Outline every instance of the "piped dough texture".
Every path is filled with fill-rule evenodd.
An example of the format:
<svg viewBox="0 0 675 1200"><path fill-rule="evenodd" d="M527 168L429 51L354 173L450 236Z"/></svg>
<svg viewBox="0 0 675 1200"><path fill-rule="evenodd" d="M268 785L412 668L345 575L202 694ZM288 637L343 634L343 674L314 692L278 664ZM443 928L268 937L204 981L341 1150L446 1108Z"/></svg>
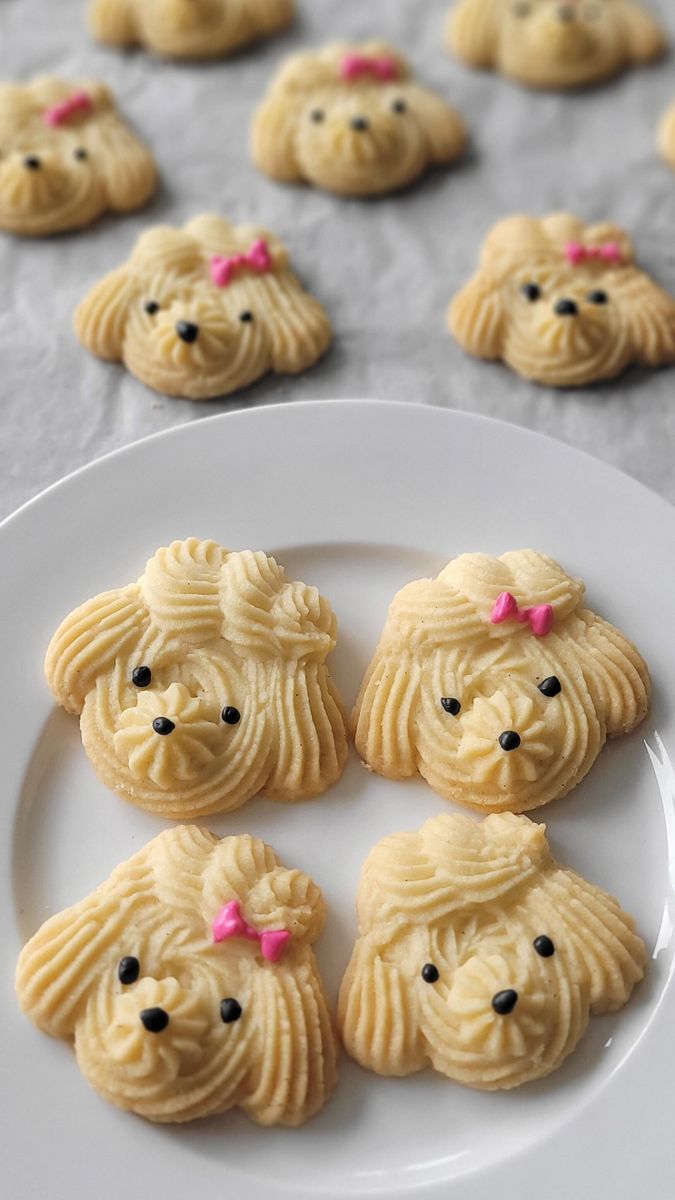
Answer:
<svg viewBox="0 0 675 1200"><path fill-rule="evenodd" d="M93 36L103 42L121 49L139 45L161 57L180 59L203 59L227 56L258 40L277 34L292 23L295 12L295 0L89 0L88 23Z"/></svg>
<svg viewBox="0 0 675 1200"><path fill-rule="evenodd" d="M658 134L658 144L662 155L667 162L675 169L675 104L672 104L664 115L660 124Z"/></svg>
<svg viewBox="0 0 675 1200"><path fill-rule="evenodd" d="M0 83L0 227L16 235L41 236L86 227L107 211L125 213L141 207L156 189L157 173L151 153L123 121L111 92L103 83L91 80L66 80L44 76L25 83Z"/></svg>
<svg viewBox="0 0 675 1200"><path fill-rule="evenodd" d="M257 167L276 180L292 183L304 182L341 195L365 196L383 194L407 186L431 166L450 164L462 154L467 140L464 124L457 111L436 93L415 82L408 62L393 46L380 40L361 43L333 42L318 50L299 53L288 59L274 77L263 102L255 115L252 133L252 154Z"/></svg>
<svg viewBox="0 0 675 1200"><path fill-rule="evenodd" d="M121 363L148 387L165 394L203 401L240 390L270 372L296 374L315 364L333 338L329 318L320 303L305 291L291 270L286 247L269 231L249 224L236 226L214 214L196 217L181 228L155 225L140 236L127 263L108 273L82 300L75 313L75 330L82 344L99 358Z"/></svg>
<svg viewBox="0 0 675 1200"><path fill-rule="evenodd" d="M336 643L336 620L327 600L315 588L288 579L274 559L259 551L227 551L212 541L189 538L156 551L138 582L100 594L66 616L49 644L45 665L47 680L60 706L79 716L83 745L99 777L108 787L137 806L165 817L180 819L236 809L261 790L270 799L291 802L318 795L339 779L347 757L347 740L341 702L325 662Z"/></svg>
<svg viewBox="0 0 675 1200"><path fill-rule="evenodd" d="M449 14L445 36L448 49L471 66L495 70L530 87L557 89L577 88L604 81L633 66L649 64L662 56L667 48L666 32L646 6L633 0L459 0Z"/></svg>
<svg viewBox="0 0 675 1200"><path fill-rule="evenodd" d="M635 647L617 628L583 606L584 584L566 573L553 559L529 549L494 557L469 553L452 560L436 578L410 582L393 599L379 644L362 682L354 713L356 747L368 769L396 781L419 774L441 795L484 812L532 810L568 793L589 771L608 737L629 733L646 716L651 687L647 667ZM519 612L496 623L492 619L498 600L508 594ZM536 633L538 615L551 625L547 633Z"/></svg>
<svg viewBox="0 0 675 1200"><path fill-rule="evenodd" d="M340 990L339 1023L346 1051L363 1066L381 1075L405 1076L428 1066L458 1083L484 1090L508 1089L545 1076L557 1068L579 1043L591 1016L617 1011L627 1002L646 965L646 951L632 920L611 896L553 859L542 826L512 814L489 815L482 823L460 815L443 814L426 822L418 832L388 836L373 849L363 868L357 900L359 935Z"/></svg>
<svg viewBox="0 0 675 1200"><path fill-rule="evenodd" d="M196 826L181 826L162 833L116 870L92 895L46 921L22 950L15 978L20 1007L47 1035L72 1040L78 1064L91 1086L113 1104L156 1122L182 1122L240 1107L261 1125L299 1125L321 1109L336 1081L336 1045L333 1025L311 947L324 925L325 907L320 889L302 871L284 868L271 847L247 835L219 838ZM235 909L250 932L215 939L222 908ZM275 960L262 951L265 932L282 930L286 936L283 952Z"/></svg>
<svg viewBox="0 0 675 1200"><path fill-rule="evenodd" d="M502 361L524 378L552 387L581 387L618 376L632 365L658 367L675 362L675 299L636 265L632 241L625 230L612 222L586 224L570 213L560 212L541 219L520 215L505 218L492 229L482 246L478 270L452 301L448 316L449 330L466 352L479 358Z"/></svg>

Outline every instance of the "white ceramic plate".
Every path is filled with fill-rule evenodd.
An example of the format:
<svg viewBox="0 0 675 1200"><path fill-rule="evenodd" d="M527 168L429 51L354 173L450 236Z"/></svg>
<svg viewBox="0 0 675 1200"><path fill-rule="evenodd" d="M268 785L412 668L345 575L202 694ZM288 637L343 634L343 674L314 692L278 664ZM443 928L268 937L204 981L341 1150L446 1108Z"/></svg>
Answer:
<svg viewBox="0 0 675 1200"><path fill-rule="evenodd" d="M429 407L355 402L323 402L253 410L199 421L127 448L71 476L20 511L0 529L3 703L0 871L3 961L0 1018L2 1093L2 1190L9 1200L132 1200L236 1197L240 1200L377 1196L453 1200L517 1200L521 1197L670 1200L675 1163L671 1122L675 1051L671 878L673 873L672 780L665 749L675 747L675 513L636 482L573 450L512 426ZM298 1131L260 1129L238 1113L179 1128L157 1127L107 1105L92 1092L77 1070L70 1047L38 1033L18 1012L11 984L18 947L49 914L79 899L162 828L162 822L123 803L97 782L82 750L76 720L54 709L41 672L46 641L63 614L92 594L136 577L154 548L190 534L274 553L294 576L316 584L331 599L341 623L333 670L350 705L394 591L411 578L434 573L452 556L469 549L495 553L528 545L547 551L587 581L589 603L632 636L654 669L655 705L643 731L610 745L574 795L535 815L546 820L558 857L613 892L634 915L653 955L647 978L623 1013L595 1021L575 1054L550 1079L505 1095L473 1093L428 1072L403 1080L380 1080L343 1059L339 1088L323 1114ZM318 954L333 996L354 937L353 900L360 866L370 847L386 833L416 826L447 805L420 782L393 784L367 774L353 757L341 783L320 799L290 808L255 799L236 814L207 820L216 833L250 831L269 840L288 863L310 870L327 894L331 917ZM650 760L645 737L665 765Z"/></svg>

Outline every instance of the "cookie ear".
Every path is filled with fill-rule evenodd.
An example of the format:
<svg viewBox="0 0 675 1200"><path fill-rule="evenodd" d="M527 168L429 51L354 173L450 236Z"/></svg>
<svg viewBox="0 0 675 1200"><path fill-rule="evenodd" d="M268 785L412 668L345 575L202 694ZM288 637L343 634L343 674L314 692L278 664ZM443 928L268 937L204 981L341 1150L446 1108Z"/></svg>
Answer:
<svg viewBox="0 0 675 1200"><path fill-rule="evenodd" d="M270 716L274 730L272 742L274 749L271 771L264 787L265 796L288 802L320 794L340 777L348 754L344 717L339 694L323 663L310 662L290 667L280 665L272 670L269 686Z"/></svg>
<svg viewBox="0 0 675 1200"><path fill-rule="evenodd" d="M241 1101L241 1107L263 1125L278 1124L296 1126L320 1110L336 1081L336 1040L325 996L312 958L307 950L301 961L294 962L292 970L273 968L255 970L252 981L253 1003L257 1025L257 1056L246 1082L246 1092Z"/></svg>
<svg viewBox="0 0 675 1200"><path fill-rule="evenodd" d="M496 360L501 357L503 346L507 316L500 283L486 271L479 271L452 300L448 313L448 329L466 352L479 358Z"/></svg>
<svg viewBox="0 0 675 1200"><path fill-rule="evenodd" d="M252 129L251 152L256 166L270 177L281 182L299 182L303 177L296 155L296 133L306 99L304 93L277 90L257 109Z"/></svg>
<svg viewBox="0 0 675 1200"><path fill-rule="evenodd" d="M667 48L667 39L664 29L654 17L640 4L635 3L631 0L621 0L616 6L616 16L623 28L629 61L636 63L648 63L661 56Z"/></svg>
<svg viewBox="0 0 675 1200"><path fill-rule="evenodd" d="M621 305L622 315L628 326L633 352L633 360L636 364L651 366L661 366L675 361L675 299L643 272L635 270L624 273L612 284L612 291Z"/></svg>
<svg viewBox="0 0 675 1200"><path fill-rule="evenodd" d="M364 936L358 940L340 987L338 1006L338 1024L346 1052L364 1067L384 1076L402 1076L423 1068L426 1061L422 1048L417 1021L412 1018L408 986L398 966L383 959L376 941Z"/></svg>
<svg viewBox="0 0 675 1200"><path fill-rule="evenodd" d="M409 100L410 108L420 124L430 149L431 162L441 164L451 162L460 154L466 143L466 128L458 113L440 97L425 88L414 85L408 85L405 93Z"/></svg>
<svg viewBox="0 0 675 1200"><path fill-rule="evenodd" d="M671 106L664 115L660 124L658 134L658 146L663 156L669 164L675 167L675 104Z"/></svg>
<svg viewBox="0 0 675 1200"><path fill-rule="evenodd" d="M651 688L648 668L635 647L621 632L608 622L590 612L578 614L584 623L582 636L575 630L568 643L571 652L577 659L599 711L603 715L609 736L625 734L631 731L643 720L649 707Z"/></svg>
<svg viewBox="0 0 675 1200"><path fill-rule="evenodd" d="M134 43L138 36L138 26L135 0L91 0L88 12L88 25L94 37L112 45L124 46Z"/></svg>
<svg viewBox="0 0 675 1200"><path fill-rule="evenodd" d="M229 555L222 567L220 579L220 601L222 616L222 635L247 656L261 660L282 660L294 662L312 657L322 661L335 646L336 620L328 601L316 589L301 582L291 581L273 558L260 551L240 551Z"/></svg>
<svg viewBox="0 0 675 1200"><path fill-rule="evenodd" d="M451 13L448 21L446 37L449 48L470 64L477 67L488 67L494 64L499 40L502 12L502 0L462 0Z"/></svg>
<svg viewBox="0 0 675 1200"><path fill-rule="evenodd" d="M262 285L265 289L264 315L270 342L271 366L274 371L285 374L299 373L311 366L324 354L332 339L332 329L327 313L319 301L304 290L295 276L289 271L264 277Z"/></svg>
<svg viewBox="0 0 675 1200"><path fill-rule="evenodd" d="M95 685L98 676L109 670L115 658L139 639L148 621L147 611L142 603L138 587L133 585L103 593L77 608L65 618L50 641L45 660L45 671L48 683L59 704L69 712L79 714L87 694Z"/></svg>
<svg viewBox="0 0 675 1200"><path fill-rule="evenodd" d="M74 319L75 332L84 346L99 358L111 361L121 361L128 311L137 294L135 282L129 268L125 265L109 273L93 287L76 308Z"/></svg>
<svg viewBox="0 0 675 1200"><path fill-rule="evenodd" d="M96 123L92 123L89 135L91 143L98 142L98 151L95 157L96 165L103 177L110 205L114 211L124 212L139 208L152 194L156 185L157 174L153 158L141 141L131 132L115 114L110 114Z"/></svg>

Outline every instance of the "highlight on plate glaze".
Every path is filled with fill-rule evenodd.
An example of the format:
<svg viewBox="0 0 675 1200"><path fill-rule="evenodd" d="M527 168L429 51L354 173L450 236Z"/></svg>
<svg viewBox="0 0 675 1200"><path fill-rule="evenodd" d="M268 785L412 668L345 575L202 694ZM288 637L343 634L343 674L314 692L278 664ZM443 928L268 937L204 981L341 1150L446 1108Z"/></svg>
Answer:
<svg viewBox="0 0 675 1200"><path fill-rule="evenodd" d="M79 717L84 748L102 782L135 805L169 818L182 818L235 809L261 790L270 799L289 802L319 795L340 777L347 757L347 740L340 699L325 662L336 643L336 620L327 600L315 588L288 579L274 559L259 551L227 551L212 541L189 538L156 551L138 582L102 593L67 615L50 642L45 665L47 680L59 704Z"/></svg>
<svg viewBox="0 0 675 1200"><path fill-rule="evenodd" d="M575 1049L593 1015L616 1011L625 1005L645 969L646 953L632 918L621 910L616 899L552 858L543 826L512 814L493 814L481 822L456 814L442 814L426 822L418 832L396 834L381 841L365 860L357 900L359 935L339 993L339 1023L346 1050L361 1065L382 1075L405 1076L428 1066L458 1083L485 1090L509 1089L550 1074Z"/></svg>
<svg viewBox="0 0 675 1200"><path fill-rule="evenodd" d="M107 211L124 213L141 207L155 191L157 172L149 150L123 121L111 91L104 84L91 80L68 81L54 77L37 77L26 83L0 83L0 227L14 234L39 236L86 227Z"/></svg>
<svg viewBox="0 0 675 1200"><path fill-rule="evenodd" d="M590 85L617 75L629 67L649 64L662 56L667 46L666 32L645 5L634 0L458 0L449 14L446 35L448 49L473 67L494 69L526 85L540 88L563 89Z"/></svg>
<svg viewBox="0 0 675 1200"><path fill-rule="evenodd" d="M54 1037L72 1039L78 1064L89 1083L110 1102L156 1122L182 1122L239 1107L261 1125L299 1125L320 1110L335 1083L337 1048L332 1022L311 946L325 923L325 906L320 889L300 870L284 868L270 846L247 835L219 838L196 826L181 826L162 833L120 867L90 896L46 921L22 950L17 969L17 992L20 1006L40 1029ZM225 899L229 899L264 936L283 926L288 936L283 955L272 958L246 938L233 937L214 942L212 926Z"/></svg>
<svg viewBox="0 0 675 1200"><path fill-rule="evenodd" d="M298 53L282 64L255 116L252 133L253 159L263 172L282 182L303 182L343 195L377 195L407 186L433 164L449 164L459 157L466 145L466 131L458 112L436 93L415 82L408 62L395 48L380 40L360 44L333 42L318 50Z"/></svg>
<svg viewBox="0 0 675 1200"><path fill-rule="evenodd" d="M304 290L291 269L287 249L271 232L250 225L235 225L214 214L195 217L183 227L155 226L141 234L127 263L108 273L83 299L75 312L75 328L82 345L102 359L123 363L141 382L161 393L198 400L210 399L240 390L270 372L295 374L314 366L333 338L330 322L321 304Z"/></svg>
<svg viewBox="0 0 675 1200"><path fill-rule="evenodd" d="M636 265L632 241L624 229L609 222L588 225L570 213L559 212L541 219L520 215L505 218L492 229L482 246L478 271L453 299L448 314L449 329L465 351L479 358L502 361L524 378L552 387L578 387L616 377L631 365L656 367L675 362L675 299Z"/></svg>
<svg viewBox="0 0 675 1200"><path fill-rule="evenodd" d="M355 745L367 767L386 778L400 780L419 774L441 795L484 812L532 810L570 792L590 770L607 738L628 733L643 720L650 702L649 671L637 650L617 628L583 606L584 586L547 555L524 549L497 557L469 553L452 560L435 579L416 580L402 589L392 601L380 641L363 680L354 713Z"/></svg>
<svg viewBox="0 0 675 1200"><path fill-rule="evenodd" d="M205 59L229 55L256 41L276 34L289 26L295 15L295 0L89 0L88 25L94 37L115 47L124 48L139 45L160 56L179 59Z"/></svg>

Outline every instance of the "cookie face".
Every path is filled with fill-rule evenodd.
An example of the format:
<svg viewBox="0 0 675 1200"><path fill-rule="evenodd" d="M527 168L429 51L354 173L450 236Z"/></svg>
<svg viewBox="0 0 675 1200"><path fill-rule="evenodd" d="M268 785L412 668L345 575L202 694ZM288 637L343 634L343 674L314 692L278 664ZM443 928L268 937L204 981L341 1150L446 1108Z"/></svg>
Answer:
<svg viewBox="0 0 675 1200"><path fill-rule="evenodd" d="M182 818L235 809L261 790L271 799L289 802L320 794L340 777L348 752L340 700L324 660L336 644L336 621L327 601L314 588L288 579L275 560L258 551L227 552L214 542L191 538L157 551L136 583L101 594L75 610L61 623L48 648L45 666L47 680L60 705L79 716L84 747L103 783L132 803L167 817Z"/></svg>
<svg viewBox="0 0 675 1200"><path fill-rule="evenodd" d="M266 230L247 225L234 226L220 216L206 215L192 219L182 229L158 225L140 236L127 263L105 276L80 303L75 314L75 330L85 347L102 359L121 362L148 387L165 394L199 400L225 395L249 385L268 372L297 373L313 365L329 345L333 331L321 304L305 291L290 268L287 251L280 241Z"/></svg>
<svg viewBox="0 0 675 1200"><path fill-rule="evenodd" d="M451 303L448 319L450 331L467 352L481 358L503 361L524 378L552 387L576 387L615 377L633 364L656 367L675 361L675 299L636 266L631 240L624 229L610 223L587 225L569 213L557 213L540 220L526 216L512 216L496 224L483 244L478 271Z"/></svg>
<svg viewBox="0 0 675 1200"><path fill-rule="evenodd" d="M664 115L660 125L658 138L660 151L667 162L675 168L675 104L673 104Z"/></svg>
<svg viewBox="0 0 675 1200"><path fill-rule="evenodd" d="M67 81L45 77L23 84L0 84L0 228L19 234L37 236L85 227L106 211L126 212L142 206L154 192L157 174L151 154L120 118L113 96L103 84L92 81Z"/></svg>
<svg viewBox="0 0 675 1200"><path fill-rule="evenodd" d="M83 901L49 919L22 950L17 969L17 995L22 1008L39 1028L54 1037L73 1039L78 1065L91 1085L111 1102L156 1122L182 1122L240 1106L260 1124L298 1125L321 1109L336 1080L336 1047L332 1024L311 946L324 926L325 908L320 889L301 871L284 869L271 847L247 835L219 839L200 827L182 826L160 834Z"/></svg>
<svg viewBox="0 0 675 1200"><path fill-rule="evenodd" d="M392 601L380 642L361 685L354 715L356 747L368 768L390 779L404 779L420 773L439 794L483 811L529 811L569 792L588 773L607 737L628 733L645 717L651 688L647 668L636 649L615 627L582 606L584 585L546 555L525 549L495 558L480 554L465 554L451 561L435 580L422 579L405 586Z"/></svg>
<svg viewBox="0 0 675 1200"><path fill-rule="evenodd" d="M322 49L292 56L277 74L254 120L252 142L254 162L268 175L283 182L304 182L342 195L376 195L402 188L420 176L430 165L451 163L462 153L467 137L459 114L437 95L414 82L408 62L388 43L375 41L362 44L332 43Z"/></svg>
<svg viewBox="0 0 675 1200"><path fill-rule="evenodd" d="M99 40L121 48L139 44L159 55L172 58L197 59L225 56L248 44L281 31L293 21L295 7L294 0L91 0L88 16L91 32Z"/></svg>
<svg viewBox="0 0 675 1200"><path fill-rule="evenodd" d="M443 814L426 822L419 832L390 836L376 846L364 865L358 897L359 936L340 990L339 1019L345 1048L361 1065L382 1075L407 1075L429 1066L454 1081L483 1090L509 1089L549 1074L573 1051L592 1016L621 1009L644 972L647 954L631 920L614 898L551 858L544 827L512 814L491 815L480 823L459 815Z"/></svg>
<svg viewBox="0 0 675 1200"><path fill-rule="evenodd" d="M572 88L591 84L613 76L630 66L648 63L661 56L667 45L666 33L644 6L631 0L459 0L448 17L447 40L449 49L473 66L494 69L529 86L545 88Z"/></svg>

